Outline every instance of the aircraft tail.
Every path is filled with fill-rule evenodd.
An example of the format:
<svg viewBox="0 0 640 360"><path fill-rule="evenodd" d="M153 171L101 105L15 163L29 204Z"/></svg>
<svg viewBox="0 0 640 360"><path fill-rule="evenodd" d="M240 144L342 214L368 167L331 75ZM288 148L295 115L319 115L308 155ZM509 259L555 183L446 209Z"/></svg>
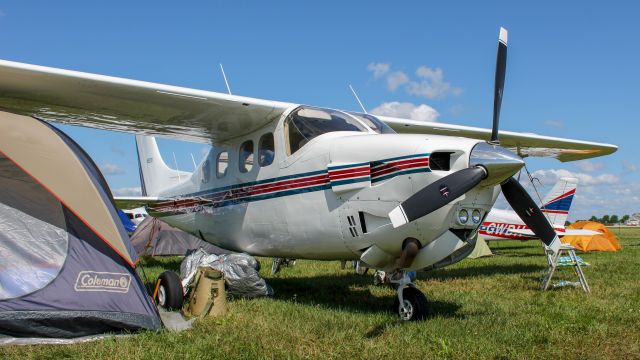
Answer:
<svg viewBox="0 0 640 360"><path fill-rule="evenodd" d="M556 228L564 228L577 187L579 181L575 178L561 178L554 186L549 193L545 196L541 210L547 217L555 229Z"/></svg>
<svg viewBox="0 0 640 360"><path fill-rule="evenodd" d="M173 169L167 166L161 155L155 138L151 136L146 136L136 135L136 144L138 159L142 196L147 197L156 197L162 191L172 187L189 178L191 173Z"/></svg>

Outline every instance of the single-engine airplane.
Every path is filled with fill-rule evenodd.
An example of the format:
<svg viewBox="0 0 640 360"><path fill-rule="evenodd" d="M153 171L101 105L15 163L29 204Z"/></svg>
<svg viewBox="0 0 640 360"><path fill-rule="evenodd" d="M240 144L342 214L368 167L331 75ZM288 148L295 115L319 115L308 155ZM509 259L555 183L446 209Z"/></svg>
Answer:
<svg viewBox="0 0 640 360"><path fill-rule="evenodd" d="M580 229L567 229L565 225L578 185L578 179L565 177L558 180L549 193L544 197L540 209L546 216L556 232L558 236L573 235L598 235L602 233L596 231ZM535 234L518 216L514 211L493 208L486 217L480 226L478 233L487 241L504 240L528 240L537 239Z"/></svg>
<svg viewBox="0 0 640 360"><path fill-rule="evenodd" d="M524 156L550 156L565 162L615 153L617 147L612 145L498 130L506 67L507 31L501 27L498 45L493 122L492 129L423 122L258 99L0 60L0 109L55 122L208 143L213 146L205 161L191 174L171 169L163 161L153 137L137 137L143 195L140 201L154 202L149 214L221 247L260 256L319 260L357 260L392 274L397 290L395 310L404 320L423 319L429 310L425 295L414 286L405 271L424 269L467 247L501 191L524 222L554 252L560 247L558 237L539 208L513 176L522 168Z"/></svg>

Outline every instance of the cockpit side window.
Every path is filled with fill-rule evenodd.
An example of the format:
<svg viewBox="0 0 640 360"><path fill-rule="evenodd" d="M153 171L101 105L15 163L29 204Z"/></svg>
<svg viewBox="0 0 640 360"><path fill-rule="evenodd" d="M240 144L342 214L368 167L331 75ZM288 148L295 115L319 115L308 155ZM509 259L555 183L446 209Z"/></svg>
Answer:
<svg viewBox="0 0 640 360"><path fill-rule="evenodd" d="M396 132L390 127L373 115L360 113L350 113L349 114L355 117L364 123L368 126L374 131L379 134L395 134Z"/></svg>
<svg viewBox="0 0 640 360"><path fill-rule="evenodd" d="M364 126L347 114L334 110L305 107L300 107L291 113L285 121L284 126L285 133L288 137L287 148L289 155L294 153L314 138L325 133L339 131L346 131L365 132L369 131Z"/></svg>

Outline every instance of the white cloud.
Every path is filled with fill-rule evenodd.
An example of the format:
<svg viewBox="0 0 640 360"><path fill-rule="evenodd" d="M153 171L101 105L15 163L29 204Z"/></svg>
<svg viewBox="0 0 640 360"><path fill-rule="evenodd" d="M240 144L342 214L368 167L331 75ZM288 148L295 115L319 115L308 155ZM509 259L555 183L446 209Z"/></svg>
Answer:
<svg viewBox="0 0 640 360"><path fill-rule="evenodd" d="M374 79L377 79L381 77L387 73L390 69L390 64L384 63L370 63L367 67L367 69L373 73Z"/></svg>
<svg viewBox="0 0 640 360"><path fill-rule="evenodd" d="M99 167L103 174L108 175L117 175L124 174L124 170L121 169L119 165L107 162L106 162L99 166Z"/></svg>
<svg viewBox="0 0 640 360"><path fill-rule="evenodd" d="M615 214L619 216L640 212L640 181L625 181L612 174L602 174L605 176L591 176L587 174L572 172L562 169L554 169L550 170L538 170L531 174L542 182L533 181L541 197L545 196L557 179L564 176L573 176L579 179L577 191L569 215L569 220L573 221L581 219L587 219L594 215L600 217L606 214ZM534 199L539 199L528 178L524 174L520 181ZM509 205L501 195L495 205L496 208L505 209Z"/></svg>
<svg viewBox="0 0 640 360"><path fill-rule="evenodd" d="M392 73L387 76L387 85L389 90L393 92L394 91L399 87L402 85L406 84L409 82L409 78L404 72L400 71L397 71Z"/></svg>
<svg viewBox="0 0 640 360"><path fill-rule="evenodd" d="M590 172L595 172L600 170L604 167L604 163L597 163L589 161L581 161L576 164L576 165L581 171Z"/></svg>
<svg viewBox="0 0 640 360"><path fill-rule="evenodd" d="M442 68L431 68L427 66L419 66L415 72L416 79L413 79L403 71L392 71L390 64L386 63L370 63L367 67L368 71L372 71L374 79L378 79L386 76L386 82L389 91L393 92L402 86L406 92L414 96L423 97L430 99L443 97L450 94L457 96L463 92L462 88L453 86L448 82L444 80L444 74Z"/></svg>
<svg viewBox="0 0 640 360"><path fill-rule="evenodd" d="M583 186L610 185L618 184L621 180L617 175L604 173L596 176L584 173L574 172L564 169L550 169L548 170L538 170L532 173L533 178L538 178L543 185L551 185L558 181L561 177L573 177L577 178L579 182L579 186Z"/></svg>
<svg viewBox="0 0 640 360"><path fill-rule="evenodd" d="M444 81L444 76L442 68L430 68L426 66L421 66L416 70L416 74L420 81L410 81L407 88L408 93L412 94L412 95L425 97L431 99L436 98L440 98L450 93L456 96L462 94L462 89L457 87L452 87L450 83Z"/></svg>
<svg viewBox="0 0 640 360"><path fill-rule="evenodd" d="M634 164L626 161L624 161L623 164L623 171L626 173L636 172L638 170L637 165Z"/></svg>
<svg viewBox="0 0 640 360"><path fill-rule="evenodd" d="M435 109L428 105L424 104L415 105L415 104L407 102L388 102L380 105L372 110L371 111L372 114L384 116L396 117L415 120L426 121L437 121L439 114Z"/></svg>
<svg viewBox="0 0 640 360"><path fill-rule="evenodd" d="M141 196L141 188L139 187L122 187L124 188L112 189L112 191L114 196Z"/></svg>
<svg viewBox="0 0 640 360"><path fill-rule="evenodd" d="M552 127L558 128L562 128L564 127L564 123L562 121L558 120L547 120L543 123L546 125Z"/></svg>

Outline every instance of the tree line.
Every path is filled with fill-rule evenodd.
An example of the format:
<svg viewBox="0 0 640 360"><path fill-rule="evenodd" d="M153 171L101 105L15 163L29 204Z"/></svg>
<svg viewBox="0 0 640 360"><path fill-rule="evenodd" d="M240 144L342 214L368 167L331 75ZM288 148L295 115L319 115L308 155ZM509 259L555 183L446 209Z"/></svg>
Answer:
<svg viewBox="0 0 640 360"><path fill-rule="evenodd" d="M589 219L589 221L593 221L601 223L605 225L609 225L621 223L625 223L630 217L630 215L625 215L621 217L618 217L618 215L605 215L600 218L593 216Z"/></svg>

